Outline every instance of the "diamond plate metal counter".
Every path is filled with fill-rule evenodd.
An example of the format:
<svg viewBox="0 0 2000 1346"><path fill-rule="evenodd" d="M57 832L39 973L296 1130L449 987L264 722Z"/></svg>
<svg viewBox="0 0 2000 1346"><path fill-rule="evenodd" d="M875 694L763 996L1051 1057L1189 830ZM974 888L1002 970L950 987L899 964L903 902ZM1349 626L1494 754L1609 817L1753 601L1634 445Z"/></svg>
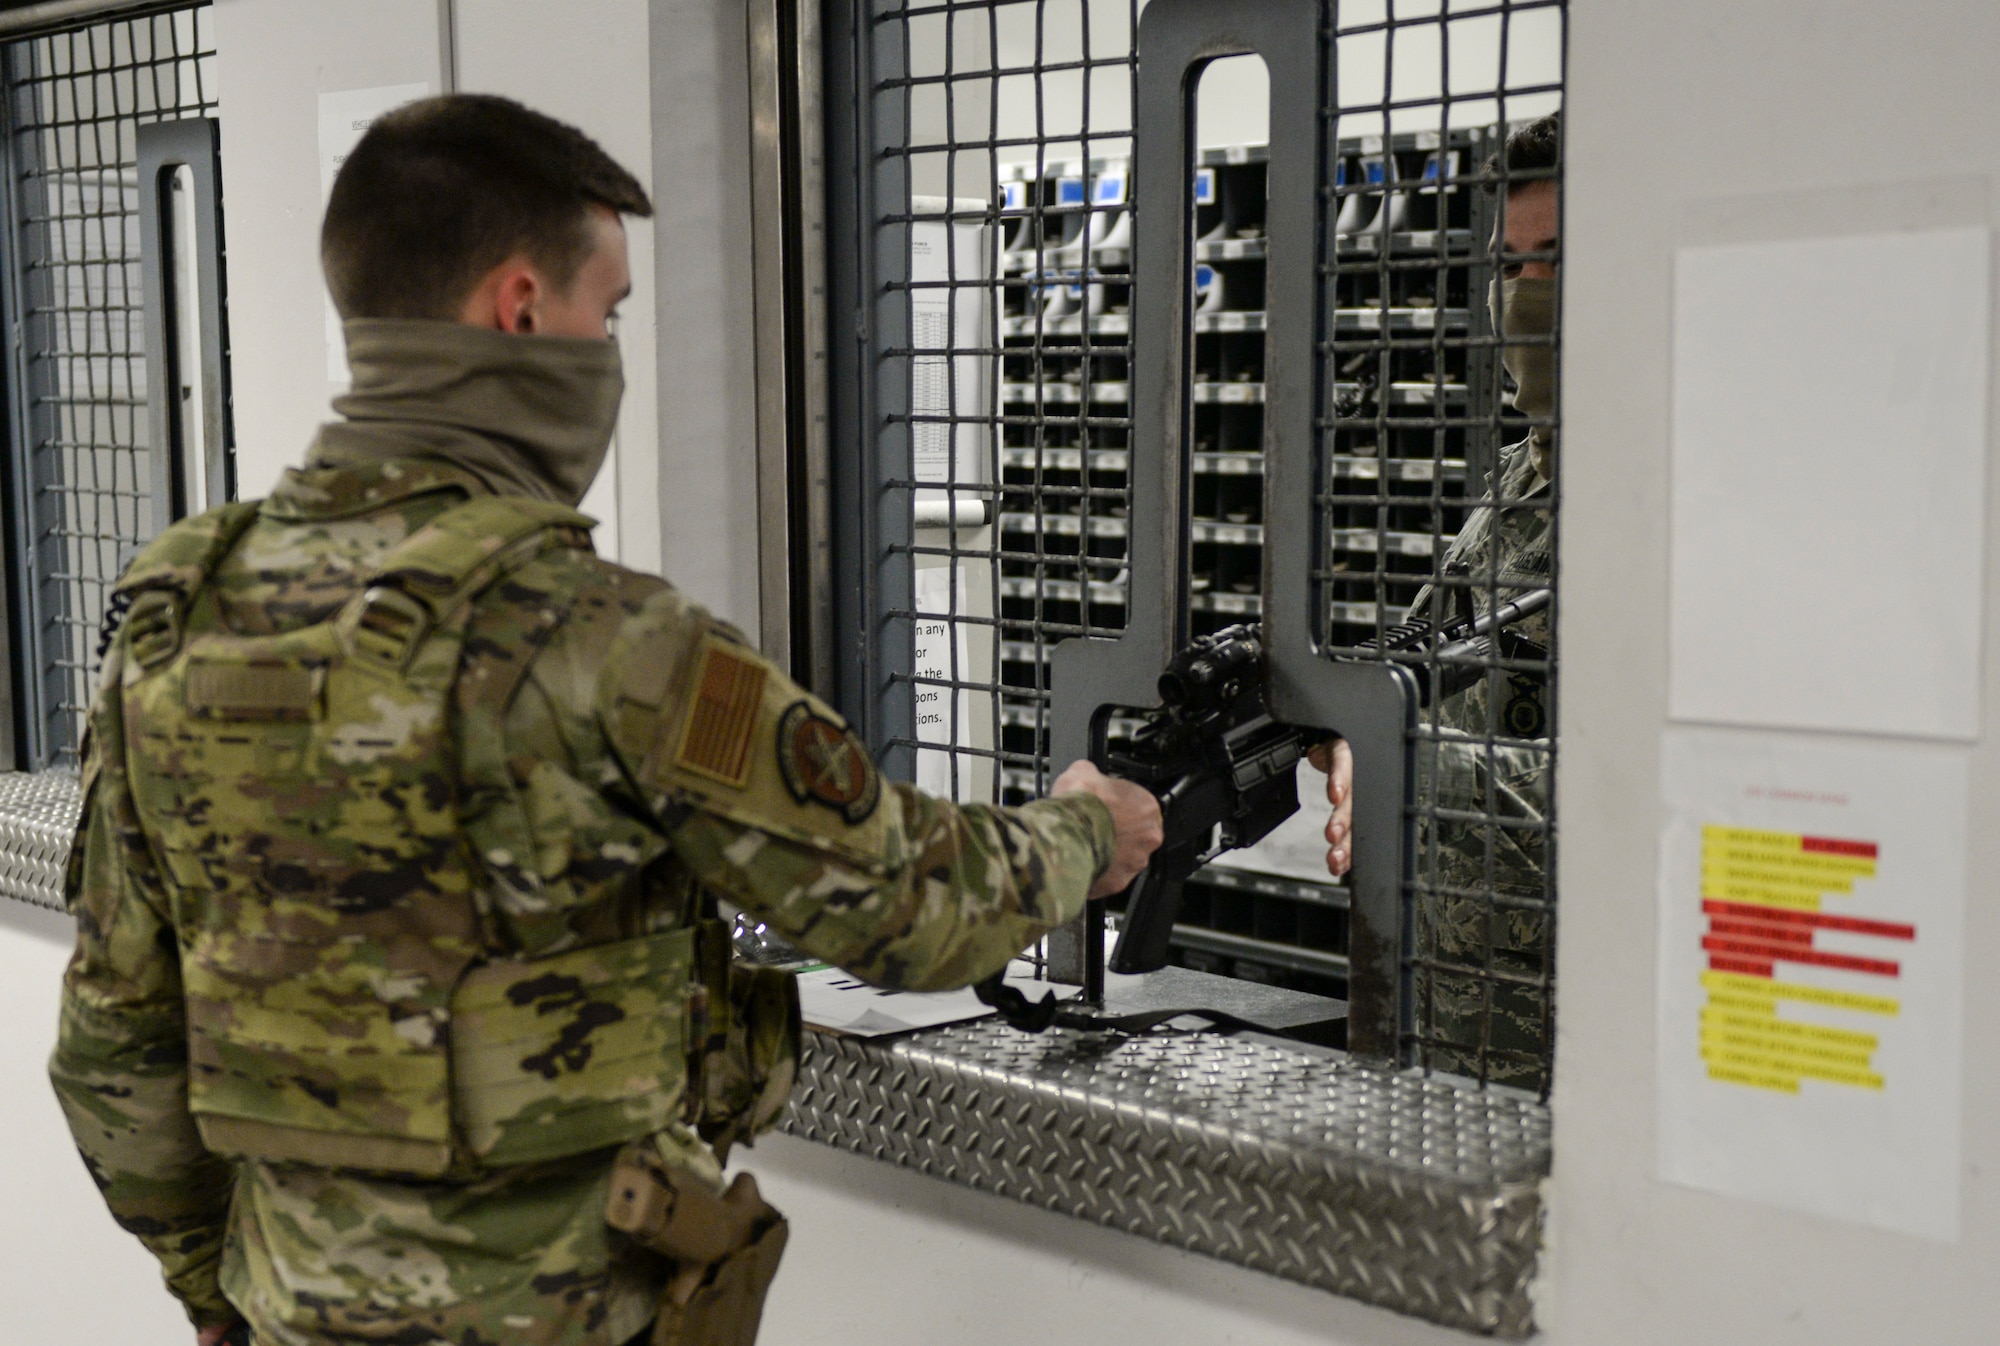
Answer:
<svg viewBox="0 0 2000 1346"><path fill-rule="evenodd" d="M61 769L38 773L18 772L0 773L0 896L58 911L66 910L62 895L64 872L80 807L78 777Z"/></svg>
<svg viewBox="0 0 2000 1346"><path fill-rule="evenodd" d="M1550 1165L1548 1109L1527 1099L1361 1064L1343 1055L1263 1039L1194 1034L1125 1039L1061 1031L1032 1037L987 1020L874 1043L810 1032L799 1085L783 1125L789 1133L1460 1329L1518 1339L1534 1330L1528 1290L1540 1241L1540 1183Z"/></svg>
<svg viewBox="0 0 2000 1346"><path fill-rule="evenodd" d="M812 1033L784 1129L790 1133L1453 1327L1515 1339L1533 1330L1528 1293L1541 1233L1540 1183L1550 1164L1547 1108L1514 1095L1363 1065L1344 1056L1262 1039L1195 1034L1119 1040L1057 1030L1039 1038L980 1021L876 1044ZM0 772L0 895L60 911L63 872L80 802L75 775Z"/></svg>

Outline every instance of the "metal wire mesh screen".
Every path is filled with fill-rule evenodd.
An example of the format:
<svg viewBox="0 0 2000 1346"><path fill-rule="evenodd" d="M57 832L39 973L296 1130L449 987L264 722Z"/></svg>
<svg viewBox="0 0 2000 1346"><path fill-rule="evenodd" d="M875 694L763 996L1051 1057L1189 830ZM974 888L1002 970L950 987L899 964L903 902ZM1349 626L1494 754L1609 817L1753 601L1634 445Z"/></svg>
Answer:
<svg viewBox="0 0 2000 1346"><path fill-rule="evenodd" d="M867 694L879 699L873 740L888 764L934 792L972 801L1022 802L1047 791L1050 651L1068 637L1116 635L1126 625L1133 209L1132 142L1139 4L1129 0L1059 0L1054 3L858 4L855 13L856 97L866 101L856 165L875 320L865 375L872 379L875 496L863 504L876 531L858 578L880 615L863 634ZM1213 301L1198 320L1203 336L1232 336L1197 376L1206 437L1198 455L1202 565L1195 602L1202 631L1258 612L1260 464L1255 376L1262 329L1256 302L1228 311ZM1344 897L1321 870L1292 875L1221 865L1191 887L1176 945L1182 963L1339 994L1344 991ZM1208 154L1205 256L1259 259L1261 146L1239 142ZM1225 210L1217 183L1242 181Z"/></svg>
<svg viewBox="0 0 2000 1346"><path fill-rule="evenodd" d="M15 40L0 53L7 87L10 287L20 341L12 367L17 621L28 767L74 763L92 687L108 589L138 544L157 526L151 507L135 138L141 123L210 114L215 110L213 22L207 6L191 6Z"/></svg>
<svg viewBox="0 0 2000 1346"><path fill-rule="evenodd" d="M1332 221L1323 275L1323 524L1320 572L1327 647L1408 662L1425 694L1418 731L1416 861L1408 893L1406 1050L1421 1065L1545 1092L1550 1077L1554 917L1552 796L1555 700L1552 605L1485 633L1470 629L1482 616L1536 603L1555 584L1555 271L1559 213L1555 125L1528 127L1560 104L1565 6L1559 1L1475 5L1403 0L1333 0L1329 13L1328 208ZM1495 324L1506 321L1506 377Z"/></svg>
<svg viewBox="0 0 2000 1346"><path fill-rule="evenodd" d="M886 233L902 238L908 269L884 286L909 338L884 357L908 362L907 402L885 415L884 438L907 448L908 475L891 481L888 508L907 513L911 579L908 663L890 676L908 679L916 710L909 732L890 741L913 749L915 777L924 787L965 800L1021 801L1046 791L1047 666L1050 647L1069 636L1114 633L1124 625L1129 299L1127 205L1113 168L1130 149L1135 3L884 6L874 17L876 43L903 56L904 71L877 86L900 103L908 140L881 150L906 166L908 200L879 202Z"/></svg>
<svg viewBox="0 0 2000 1346"><path fill-rule="evenodd" d="M1132 338L1132 243L1137 230L1132 176L1138 4L1133 0L858 0L846 18L851 143L834 142L833 211L852 210L858 392L849 472L858 478L852 640L863 666L857 705L890 769L959 800L1025 801L1048 788L1049 651L1068 637L1114 635L1126 625ZM1471 665L1476 685L1434 699L1424 712L1420 861L1408 887L1407 1051L1424 1065L1535 1088L1545 1084L1551 895L1546 886L1553 657L1545 617L1477 650L1384 652L1410 618L1480 613L1518 594L1512 555L1458 542L1466 529L1543 537L1538 587L1552 582L1553 485L1514 479L1527 422L1505 404L1487 280L1522 259L1495 251L1511 194L1490 190L1486 164L1513 124L1554 109L1560 94L1563 5L1327 0L1322 260L1320 642L1333 654L1397 659L1430 669ZM1193 205L1188 625L1194 635L1261 616L1263 588L1266 85L1245 57L1209 66L1199 86ZM1176 961L1202 969L1341 996L1346 993L1349 900L1325 870L1323 779L1301 771L1302 815L1270 844L1220 857L1188 886L1174 938ZM1510 722L1518 682L1545 718L1535 726ZM1552 238L1533 260L1553 268Z"/></svg>

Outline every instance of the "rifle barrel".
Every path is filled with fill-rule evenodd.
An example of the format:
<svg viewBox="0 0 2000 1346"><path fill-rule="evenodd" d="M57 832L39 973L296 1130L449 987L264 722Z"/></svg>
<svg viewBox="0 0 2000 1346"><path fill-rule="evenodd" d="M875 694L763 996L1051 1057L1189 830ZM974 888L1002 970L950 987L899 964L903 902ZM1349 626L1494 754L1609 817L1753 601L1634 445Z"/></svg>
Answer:
<svg viewBox="0 0 2000 1346"><path fill-rule="evenodd" d="M1500 627L1510 625L1547 608L1552 600L1553 592L1549 587L1531 591L1508 603L1494 608L1474 620L1468 634L1474 637L1487 634Z"/></svg>

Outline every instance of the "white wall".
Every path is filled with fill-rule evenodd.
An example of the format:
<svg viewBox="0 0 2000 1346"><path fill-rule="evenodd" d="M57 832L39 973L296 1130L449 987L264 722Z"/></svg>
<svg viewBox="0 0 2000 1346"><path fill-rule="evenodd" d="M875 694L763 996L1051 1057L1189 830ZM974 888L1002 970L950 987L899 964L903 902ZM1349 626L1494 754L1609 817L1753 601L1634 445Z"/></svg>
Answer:
<svg viewBox="0 0 2000 1346"><path fill-rule="evenodd" d="M318 226L322 202L317 143L318 95L322 92L418 83L441 86L438 10L430 0L218 0L215 11L233 392L239 490L245 498L265 494L283 469L300 461L317 425L329 418L324 295L318 260Z"/></svg>
<svg viewBox="0 0 2000 1346"><path fill-rule="evenodd" d="M42 1346L186 1346L194 1335L179 1304L167 1293L154 1258L113 1223L72 1142L48 1081L45 1067L55 1041L60 980L73 941L69 918L0 898L0 1082L0 1135L6 1138L6 1161L0 1168L0 1325L0 1340Z"/></svg>
<svg viewBox="0 0 2000 1346"><path fill-rule="evenodd" d="M2000 1069L1988 1046L2000 1012L2000 983L1983 973L2000 953L2000 905L1993 902L2000 836L1980 823L2000 806L2000 760L1990 739L1973 752L1967 969L1962 1234L1955 1246L1933 1243L1666 1186L1652 1178L1658 742L1664 719L1666 536L1671 258L1684 203L1829 188L1832 210L1856 210L1900 196L1898 182L1973 176L1989 198L2000 163L2000 93L1987 68L2000 39L2000 9L1984 2L1911 6L1816 0L1684 0L1672 6L1574 0L1570 54L1564 332L1563 751L1559 779L1563 892L1555 1152L1552 1339L1581 1346L1690 1342L1765 1346L1989 1342L2000 1338ZM1992 575L1987 576L1987 640L2000 634ZM1987 654L1988 703L2000 661ZM1883 472L1896 471L1892 446L1884 445Z"/></svg>
<svg viewBox="0 0 2000 1346"><path fill-rule="evenodd" d="M217 29L239 478L244 495L262 494L285 466L298 462L315 427L328 416L322 296L317 250L321 189L315 144L319 93L421 82L441 89L452 66L461 89L505 94L582 127L651 189L653 176L651 25L646 0L458 0L453 7L454 60L446 62L436 0L218 0ZM651 222L627 221L635 286L619 326L628 388L611 459L584 507L600 519L599 550L646 570L661 568L663 530L685 537L682 550L712 565L732 530L719 526L721 512L662 481L657 446L665 419L673 443L682 421L662 411L661 361L681 369L684 355L659 346L656 259L662 251ZM669 404L719 402L713 390L668 379ZM728 237L719 232L680 250L702 271L704 251Z"/></svg>
<svg viewBox="0 0 2000 1346"><path fill-rule="evenodd" d="M456 0L456 87L463 92L500 93L584 129L652 191L648 13L639 0ZM595 540L600 552L646 570L660 569L662 500L655 444L659 427L654 226L634 218L626 223L634 292L621 308L618 335L625 366L626 390L612 453L582 508L601 521Z"/></svg>
<svg viewBox="0 0 2000 1346"><path fill-rule="evenodd" d="M1192 1346L1457 1346L1472 1338L1003 1198L979 1193L811 1142L773 1135L743 1157L768 1197L793 1223L785 1262L768 1304L761 1340L775 1346Z"/></svg>

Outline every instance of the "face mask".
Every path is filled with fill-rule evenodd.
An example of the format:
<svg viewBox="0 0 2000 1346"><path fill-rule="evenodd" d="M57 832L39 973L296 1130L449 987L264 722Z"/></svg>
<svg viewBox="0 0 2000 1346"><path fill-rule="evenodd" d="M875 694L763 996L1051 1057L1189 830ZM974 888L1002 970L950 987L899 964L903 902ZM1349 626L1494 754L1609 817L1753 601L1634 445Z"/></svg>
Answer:
<svg viewBox="0 0 2000 1346"><path fill-rule="evenodd" d="M624 384L620 354L616 341L548 336L522 336L445 321L356 319L345 324L354 386L333 405L348 420L339 438L357 453L356 438L370 425L418 424L464 434L444 455L519 491L573 505L580 501L604 462L616 425ZM407 444L393 433L384 433L380 454L409 452Z"/></svg>
<svg viewBox="0 0 2000 1346"><path fill-rule="evenodd" d="M575 456L567 459L559 452L544 468L578 504L600 471L616 429L624 387L621 352L616 340L583 341L574 353L580 357L567 361L576 396Z"/></svg>
<svg viewBox="0 0 2000 1346"><path fill-rule="evenodd" d="M1556 316L1556 291L1554 279L1521 277L1495 282L1488 293L1495 331L1506 338L1546 338L1554 335ZM1517 386L1509 401L1522 414L1539 419L1552 418L1555 408L1555 348L1548 343L1502 346L1502 363Z"/></svg>

